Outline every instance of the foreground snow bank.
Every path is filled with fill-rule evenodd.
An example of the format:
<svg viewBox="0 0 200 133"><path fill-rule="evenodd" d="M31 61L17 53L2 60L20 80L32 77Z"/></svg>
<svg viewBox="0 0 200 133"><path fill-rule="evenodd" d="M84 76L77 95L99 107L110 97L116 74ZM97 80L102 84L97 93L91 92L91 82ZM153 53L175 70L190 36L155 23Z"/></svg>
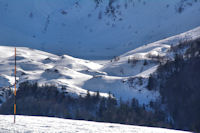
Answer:
<svg viewBox="0 0 200 133"><path fill-rule="evenodd" d="M43 117L23 116L17 116L17 120L16 124L13 124L13 116L9 115L0 115L0 132L5 132L3 133L12 132L18 133L17 132L23 133L21 132L26 132L30 133L31 132L62 132L73 133L77 132L90 133L115 133L119 132L124 133L175 133L185 133L187 132L158 128L146 127L117 124L105 123L93 122L76 120L72 120L56 118Z"/></svg>

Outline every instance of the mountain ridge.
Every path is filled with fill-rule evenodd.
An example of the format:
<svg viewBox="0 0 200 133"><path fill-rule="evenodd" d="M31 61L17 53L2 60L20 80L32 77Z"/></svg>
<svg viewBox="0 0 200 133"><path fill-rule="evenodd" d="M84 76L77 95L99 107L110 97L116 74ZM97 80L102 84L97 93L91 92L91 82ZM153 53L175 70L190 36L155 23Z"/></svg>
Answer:
<svg viewBox="0 0 200 133"><path fill-rule="evenodd" d="M200 11L199 7L200 1L196 0L187 1L183 0L156 1L138 0L123 1L119 0L108 0L96 1L97 5L92 1L88 0L84 1L78 0L61 0L57 2L45 0L41 1L29 1L21 0L21 2L14 2L11 0L6 1L0 0L0 16L2 20L0 23L0 41L1 45L10 45L30 47L36 49L38 49L59 55L66 54L81 58L90 59L109 59L141 46L191 29L199 26L200 21L198 18ZM12 32L12 36L8 33Z"/></svg>

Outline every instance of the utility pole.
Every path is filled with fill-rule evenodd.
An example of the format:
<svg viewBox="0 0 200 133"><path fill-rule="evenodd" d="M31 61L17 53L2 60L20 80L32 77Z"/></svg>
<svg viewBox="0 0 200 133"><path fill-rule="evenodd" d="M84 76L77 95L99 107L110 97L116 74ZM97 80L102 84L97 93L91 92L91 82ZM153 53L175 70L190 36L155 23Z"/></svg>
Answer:
<svg viewBox="0 0 200 133"><path fill-rule="evenodd" d="M14 97L14 124L16 120L16 47L15 50L15 84Z"/></svg>

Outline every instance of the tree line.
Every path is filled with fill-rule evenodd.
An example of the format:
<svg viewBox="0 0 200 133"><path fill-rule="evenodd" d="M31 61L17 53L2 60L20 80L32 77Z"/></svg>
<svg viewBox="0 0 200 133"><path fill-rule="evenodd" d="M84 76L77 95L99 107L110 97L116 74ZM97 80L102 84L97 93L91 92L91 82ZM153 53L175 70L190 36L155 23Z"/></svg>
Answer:
<svg viewBox="0 0 200 133"><path fill-rule="evenodd" d="M16 99L17 103L17 114L20 115L43 116L55 117L72 119L85 120L117 123L138 125L149 126L166 127L171 128L172 126L166 121L164 112L160 110L149 111L143 106L139 105L138 101L134 98L130 101L125 102L121 100L117 101L110 93L108 98L101 97L97 91L95 95L91 95L89 91L88 91L86 96L81 96L73 97L68 93L59 92L57 87L53 86L39 86L35 83L23 82L25 83L21 83L17 91L17 95ZM13 100L14 96L11 96L0 108L0 114L13 114Z"/></svg>

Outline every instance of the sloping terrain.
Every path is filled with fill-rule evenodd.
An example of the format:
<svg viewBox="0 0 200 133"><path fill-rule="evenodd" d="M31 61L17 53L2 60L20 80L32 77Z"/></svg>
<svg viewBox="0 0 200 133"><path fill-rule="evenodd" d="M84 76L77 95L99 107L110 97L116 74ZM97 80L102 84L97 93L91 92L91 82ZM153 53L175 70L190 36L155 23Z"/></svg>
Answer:
<svg viewBox="0 0 200 133"><path fill-rule="evenodd" d="M94 122L75 120L71 120L55 118L43 117L23 116L17 116L16 124L13 124L13 116L9 115L0 115L0 131L5 133L16 132L14 133L29 132L29 133L36 132L38 133L43 132L57 132L76 133L74 132L95 133L95 132L102 133L108 132L111 133L125 133L123 132L130 133L190 133L188 132L174 130L158 128L146 127L138 126L134 126L118 124L104 123Z"/></svg>
<svg viewBox="0 0 200 133"><path fill-rule="evenodd" d="M119 56L119 55L143 45L159 40L187 31L200 25L200 21L199 17L200 11L200 0L156 0L91 0L61 0L57 1L41 0L22 0L18 1L8 0L0 0L0 41L1 45L12 46L14 45L28 47L38 49L52 53L61 55L64 54L68 54L77 57L91 59L109 59L115 56Z"/></svg>
<svg viewBox="0 0 200 133"><path fill-rule="evenodd" d="M168 60L173 60L174 56L173 52L170 51L171 46L175 46L182 42L196 39L200 37L200 26L190 31L153 43L146 45L124 54L111 60L106 63L102 64L95 63L90 61L76 58L66 55L59 56L45 52L33 49L22 47L17 47L17 81L18 85L25 81L31 81L38 82L39 85L45 85L43 84L53 85L57 86L61 92L67 92L71 95L76 96L81 95L85 96L88 90L92 93L99 91L101 96L107 97L110 92L117 100L121 99L125 101L134 98L138 100L140 104L144 104L148 105L150 101L155 101L160 95L157 90L148 90L147 87L148 83L149 75L157 70L157 66L161 63L165 62ZM1 92L0 90L1 98L1 104L10 93L9 90L12 90L14 82L14 47L0 46L0 76L1 80L0 82Z"/></svg>
<svg viewBox="0 0 200 133"><path fill-rule="evenodd" d="M199 83L200 75L200 39L196 39L198 40L188 41L184 42L176 46L172 47L170 51L175 54L175 60L169 61L164 64L159 65L157 71L150 76L148 88L151 90L159 90L161 97L160 102L165 105L165 112L169 113L174 123L174 127L177 128L187 130L191 130L196 132L200 132L200 119L199 121L200 113L199 111L200 107L199 101L200 99L200 88L199 90L200 82Z"/></svg>

